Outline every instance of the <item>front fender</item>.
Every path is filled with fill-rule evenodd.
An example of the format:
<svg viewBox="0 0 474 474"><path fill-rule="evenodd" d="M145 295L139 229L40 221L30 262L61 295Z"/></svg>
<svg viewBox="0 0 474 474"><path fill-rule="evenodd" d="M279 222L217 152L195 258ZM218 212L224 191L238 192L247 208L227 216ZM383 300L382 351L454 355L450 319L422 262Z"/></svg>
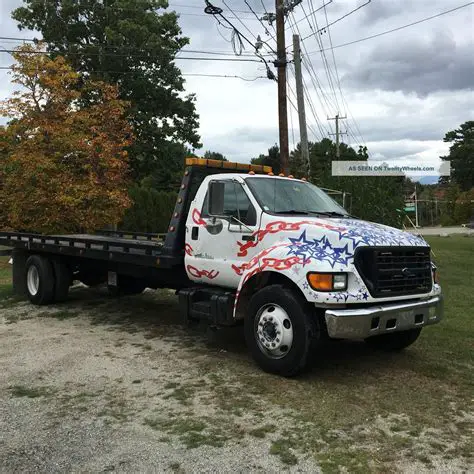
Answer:
<svg viewBox="0 0 474 474"><path fill-rule="evenodd" d="M236 318L236 314L240 298L247 283L253 276L266 272L275 272L286 277L290 280L301 290L307 301L314 302L322 300L332 301L330 297L331 293L322 293L312 290L308 284L306 276L308 272L313 271L323 272L348 271L347 269L336 269L333 262L325 260L324 261L306 260L303 256L295 255L291 248L293 244L288 242L284 243L280 243L263 250L248 262L238 266L233 265L233 269L240 277L239 285L237 289L234 307L234 318ZM360 279L360 284L363 284Z"/></svg>

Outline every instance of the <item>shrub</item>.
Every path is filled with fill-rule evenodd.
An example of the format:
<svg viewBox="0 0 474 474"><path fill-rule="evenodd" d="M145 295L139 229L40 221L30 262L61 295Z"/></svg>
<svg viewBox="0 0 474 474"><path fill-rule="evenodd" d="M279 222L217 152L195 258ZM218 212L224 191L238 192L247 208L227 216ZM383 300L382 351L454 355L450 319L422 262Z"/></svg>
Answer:
<svg viewBox="0 0 474 474"><path fill-rule="evenodd" d="M172 192L158 191L154 189L136 185L130 189L129 193L133 204L127 211L120 227L125 230L136 232L163 233L167 231L169 223L176 201L176 193Z"/></svg>

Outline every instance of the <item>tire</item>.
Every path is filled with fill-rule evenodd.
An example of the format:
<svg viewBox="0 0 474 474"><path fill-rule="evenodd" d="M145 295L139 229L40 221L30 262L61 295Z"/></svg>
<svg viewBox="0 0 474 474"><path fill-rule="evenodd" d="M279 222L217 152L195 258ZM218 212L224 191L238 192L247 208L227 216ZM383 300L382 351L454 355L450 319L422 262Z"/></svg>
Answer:
<svg viewBox="0 0 474 474"><path fill-rule="evenodd" d="M310 354L319 342L321 334L319 322L311 313L311 309L305 300L297 293L282 285L271 285L255 293L250 301L244 323L245 339L254 360L264 371L287 377L295 376L307 367Z"/></svg>
<svg viewBox="0 0 474 474"><path fill-rule="evenodd" d="M414 343L418 338L421 332L421 327L416 329L413 329L376 336L365 339L365 342L374 349L386 351L400 351Z"/></svg>
<svg viewBox="0 0 474 474"><path fill-rule="evenodd" d="M37 255L32 255L26 260L25 275L25 281L26 291L30 302L36 305L46 305L53 302L55 293L55 281L53 267L51 263L47 258Z"/></svg>
<svg viewBox="0 0 474 474"><path fill-rule="evenodd" d="M54 300L56 302L63 302L67 300L68 296L69 288L72 282L72 275L71 271L68 266L64 263L59 261L53 261L53 269L55 277Z"/></svg>

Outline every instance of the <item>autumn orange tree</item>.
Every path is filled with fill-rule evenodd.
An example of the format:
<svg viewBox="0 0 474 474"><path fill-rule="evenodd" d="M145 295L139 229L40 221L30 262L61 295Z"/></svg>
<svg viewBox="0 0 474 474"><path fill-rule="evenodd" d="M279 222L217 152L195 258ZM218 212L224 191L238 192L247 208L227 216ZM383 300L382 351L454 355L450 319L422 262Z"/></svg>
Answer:
<svg viewBox="0 0 474 474"><path fill-rule="evenodd" d="M13 82L21 87L12 97L0 103L0 114L11 118L8 124L0 129L0 227L48 233L88 231L120 221L130 204L127 191L128 184L128 162L126 148L131 142L132 133L125 116L127 103L118 99L118 92L115 86L82 77L72 69L62 57L51 58L43 52L41 45L31 46L27 45L18 49L13 55L17 62L12 68Z"/></svg>

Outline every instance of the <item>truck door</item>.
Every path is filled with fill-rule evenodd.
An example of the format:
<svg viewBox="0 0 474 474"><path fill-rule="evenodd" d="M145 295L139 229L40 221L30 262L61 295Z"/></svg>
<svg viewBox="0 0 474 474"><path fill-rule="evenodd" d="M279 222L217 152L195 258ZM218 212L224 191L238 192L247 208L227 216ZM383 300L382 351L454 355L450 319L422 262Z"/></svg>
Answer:
<svg viewBox="0 0 474 474"><path fill-rule="evenodd" d="M257 252L256 247L252 247L244 252L240 251L242 243L255 242L261 214L257 204L241 183L236 180L224 180L224 218L210 217L208 211L208 196L207 189L201 209L190 209L194 215L189 215L186 238L186 254L185 258L186 268L189 278L203 283L232 288L237 288L242 272L242 265L249 261Z"/></svg>

